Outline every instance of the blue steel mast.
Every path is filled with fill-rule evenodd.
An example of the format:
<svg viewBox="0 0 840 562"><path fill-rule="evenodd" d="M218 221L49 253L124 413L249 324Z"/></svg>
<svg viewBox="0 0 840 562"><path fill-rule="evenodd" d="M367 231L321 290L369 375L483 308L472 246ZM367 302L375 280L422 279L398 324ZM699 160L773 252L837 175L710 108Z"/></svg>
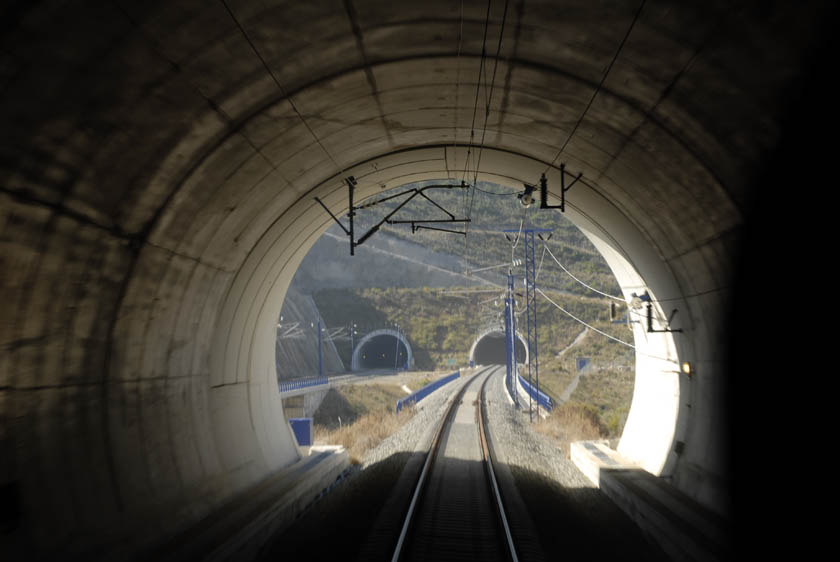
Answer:
<svg viewBox="0 0 840 562"><path fill-rule="evenodd" d="M530 387L529 392L529 417L533 422L532 395L533 383L535 383L537 397L539 396L538 347L538 328L536 298L536 275L535 252L535 233L551 232L551 229L527 228L519 230L505 230L505 232L515 232L524 237L525 268L526 306L527 311L526 320L527 325L528 361L528 383ZM539 408L539 399L537 399L537 408Z"/></svg>
<svg viewBox="0 0 840 562"><path fill-rule="evenodd" d="M532 371L536 381L537 394L539 397L538 352L537 337L538 333L537 324L536 295L534 237L534 229L525 229L523 233L524 237L525 265L526 274L525 278L527 318L528 354L528 383L532 385ZM529 419L533 422L533 412L531 394L529 390ZM539 409L539 400L536 405Z"/></svg>
<svg viewBox="0 0 840 562"><path fill-rule="evenodd" d="M505 301L505 332L506 354L506 382L509 393L513 398L514 404L519 407L516 380L517 373L516 371L517 367L515 353L515 321L514 312L515 308L514 297L514 278L512 273L509 269L508 280L508 286Z"/></svg>

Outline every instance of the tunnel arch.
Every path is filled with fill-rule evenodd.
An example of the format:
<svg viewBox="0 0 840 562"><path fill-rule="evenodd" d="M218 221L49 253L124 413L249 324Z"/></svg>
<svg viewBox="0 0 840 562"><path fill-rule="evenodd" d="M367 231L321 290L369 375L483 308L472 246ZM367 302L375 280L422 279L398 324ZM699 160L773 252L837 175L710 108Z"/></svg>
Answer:
<svg viewBox="0 0 840 562"><path fill-rule="evenodd" d="M685 383L680 374L680 359L692 356L691 341L678 342L671 333L648 334L635 323L634 335L637 352L633 403L618 450L655 474L668 474L677 458L672 449L674 441L684 439L687 396L680 385ZM589 185L584 184L587 189L580 189L573 203L567 203L566 217L574 222L602 253L628 300L631 294L648 291L656 301L665 301L679 307L681 296L672 269L658 258L646 239L614 204ZM293 229L284 223L271 227L263 237L264 247L258 246L248 258L262 262L254 267L258 269L269 264L266 277L255 277L247 268L249 280L270 279L272 288L251 289L264 292L265 300L281 299L304 254L333 222L315 201L303 200L292 206L290 212L298 215ZM366 162L345 170L358 179L357 193L360 201L378 193L384 183L437 179L429 163L436 159L441 167L437 174L445 173L445 162L463 160L468 147L441 146L410 149L378 156L375 167ZM484 147L481 179L497 182L523 181L548 165L525 155ZM331 178L312 190L337 217L347 213L346 191L336 184L338 178ZM268 319L263 319L261 328L257 327L258 318L252 318L247 329L253 338L266 339L265 346L273 342L273 333L267 331ZM293 248L298 248L298 258L281 266L276 265ZM262 348L251 346L252 361L266 361ZM241 377L246 380L254 366L246 362L240 362ZM252 299L236 295L236 302L254 306ZM656 318L666 317L659 303L655 301ZM406 172L421 162L425 170L421 173ZM552 186L558 167L546 174Z"/></svg>
<svg viewBox="0 0 840 562"><path fill-rule="evenodd" d="M234 6L241 29L219 3L200 7L175 0L111 8L49 1L20 7L4 28L12 67L2 92L3 261L9 321L3 324L3 379L0 396L9 428L0 437L0 484L20 491L20 525L42 548L110 548L119 540L129 551L183 529L300 457L277 396L273 360L275 323L294 269L331 220L311 199L318 195L339 216L347 210L343 176L357 176L359 200L411 181L464 177L483 49L484 6L466 2L463 22L450 2L433 1L414 6L353 1L354 10L336 10L332 4ZM491 99L478 178L510 185L536 182L544 170L556 200L560 162L585 176L567 198L567 213L606 258L625 296L648 289L660 320L677 308L677 334L650 333L634 324L637 381L630 415L619 449L711 509L726 512L728 484L724 344L733 332L724 321L731 277L742 238L742 209L771 151L777 146L791 88L803 77L809 54L817 47L820 10L781 6L740 33L741 16L726 5L671 3L645 7L634 24L635 5L582 6L563 15L549 2L533 1L507 26L498 62L498 95ZM686 359L695 366L692 378L680 374L676 361ZM654 420L639 414L652 405L663 414ZM489 28L501 30L501 14L492 12Z"/></svg>
<svg viewBox="0 0 840 562"><path fill-rule="evenodd" d="M352 353L351 366L352 371L377 368L394 368L395 361L394 352L397 347L406 354L405 359L399 362L399 366L406 365L408 369L414 368L414 357L410 343L402 332L390 329L379 329L371 332L362 337L358 342ZM386 360L369 362L364 352L370 348L379 346L380 340L387 341Z"/></svg>
<svg viewBox="0 0 840 562"><path fill-rule="evenodd" d="M478 335L471 345L469 353L469 360L477 365L492 364L506 364L505 353L504 328L498 327L492 327L484 330ZM522 363L528 363L528 350L527 341L518 330L516 332L516 354L517 362ZM483 342L494 346L494 350L482 350L481 346ZM481 360L486 351L490 352L486 355L491 359L492 363L483 363Z"/></svg>

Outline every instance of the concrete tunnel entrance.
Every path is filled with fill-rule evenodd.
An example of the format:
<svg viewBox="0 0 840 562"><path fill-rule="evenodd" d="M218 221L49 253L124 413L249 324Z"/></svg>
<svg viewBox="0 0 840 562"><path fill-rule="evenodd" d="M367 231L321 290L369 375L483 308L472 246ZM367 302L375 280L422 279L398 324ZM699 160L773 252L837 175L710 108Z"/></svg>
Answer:
<svg viewBox="0 0 840 562"><path fill-rule="evenodd" d="M413 354L409 343L403 334L394 330L377 330L363 337L353 351L351 366L351 370L386 369L408 369L413 368L414 362Z"/></svg>
<svg viewBox="0 0 840 562"><path fill-rule="evenodd" d="M505 335L503 330L493 330L480 335L473 343L470 353L470 360L475 362L476 365L501 365L506 364L506 356ZM525 343L522 339L520 334L517 333L517 337L515 341L516 357L518 363L527 363L527 349Z"/></svg>

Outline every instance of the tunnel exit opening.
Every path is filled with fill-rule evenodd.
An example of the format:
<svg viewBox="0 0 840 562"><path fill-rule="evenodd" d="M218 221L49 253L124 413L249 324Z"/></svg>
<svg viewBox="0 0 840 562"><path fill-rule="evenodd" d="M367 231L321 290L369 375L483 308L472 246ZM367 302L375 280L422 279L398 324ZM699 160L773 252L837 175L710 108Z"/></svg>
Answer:
<svg viewBox="0 0 840 562"><path fill-rule="evenodd" d="M476 365L502 365L506 364L506 356L505 335L502 330L494 330L481 335L474 342L470 354L470 359ZM527 363L527 349L525 343L522 339L520 334L517 335L515 346L516 359L518 363Z"/></svg>
<svg viewBox="0 0 840 562"><path fill-rule="evenodd" d="M685 433L685 420L680 418L682 402L687 395L679 371L679 358L688 348L679 349L671 333L647 333L641 323L629 324L630 332L625 339L635 358L618 357L619 370L635 372L631 389L632 397L623 415L618 448L624 455L637 461L652 473L667 475L674 469L676 457L671 445ZM657 295L664 295L668 302L677 303L679 293L670 271L656 260L651 248L624 215L595 192L581 188L573 201L567 201L563 217L572 222L582 236L576 242L577 246L593 245L589 252L600 254L618 285L611 293L622 301L632 294L647 291L652 295L655 318L667 318L656 300ZM373 247L364 246L366 266L357 270L364 279L354 279L354 286L381 287L395 279L394 287L407 287L422 281L427 287L435 284L435 275L444 280L443 286L462 287L476 282L472 275L465 275L459 263L450 266L444 261L417 271L411 269L429 249L416 242L412 251L417 253L399 267L375 261L393 257L393 248L375 245L385 242L380 238L372 241ZM347 242L342 234L327 232L334 219L313 201L318 224L275 282L282 281L283 290L289 289L293 276L297 287L339 287L346 283L351 266L347 262L346 245L341 244L341 254L306 255L320 235ZM363 336L361 327L331 338L338 348L348 348L342 359L349 370L413 368L411 347L405 338L379 336L378 330ZM476 364L504 364L504 338L502 334L485 333L474 341L469 356ZM516 177L530 177L535 162L526 157L500 154L489 148L488 156L504 163L507 170ZM350 326L361 317L353 303L346 303L349 314L343 312L328 330L339 330L342 323ZM492 173L480 173L478 179L501 187L513 185L511 177ZM299 279L296 272L304 258L318 264L308 279ZM383 197L382 192L360 182L359 201L375 196ZM517 362L527 363L527 345L517 333ZM559 359L563 349L551 347L539 355L547 361ZM406 158L407 154L379 156L378 164ZM340 203L328 205L333 216L341 216L346 211ZM410 183L401 177L387 186L396 190ZM553 256L546 255L542 275L549 275ZM559 396L565 392L565 382L553 390ZM549 171L549 187L560 183L550 181L555 171ZM426 176L415 181L442 181ZM382 317L379 326L396 319ZM550 384L548 375L539 380ZM566 346L574 346L573 335ZM543 305L550 308L547 296ZM401 352L408 356L404 363ZM570 354L566 359L575 362ZM541 370L541 375L552 374ZM350 259L363 259L358 255Z"/></svg>
<svg viewBox="0 0 840 562"><path fill-rule="evenodd" d="M390 334L383 334L372 338L359 345L358 352L358 366L360 370L375 369L406 369L408 365L408 350L405 343L395 336Z"/></svg>
<svg viewBox="0 0 840 562"><path fill-rule="evenodd" d="M388 329L380 329L369 333L360 339L352 352L351 369L355 371L378 369L407 370L414 368L414 354L411 346L405 335L400 331Z"/></svg>

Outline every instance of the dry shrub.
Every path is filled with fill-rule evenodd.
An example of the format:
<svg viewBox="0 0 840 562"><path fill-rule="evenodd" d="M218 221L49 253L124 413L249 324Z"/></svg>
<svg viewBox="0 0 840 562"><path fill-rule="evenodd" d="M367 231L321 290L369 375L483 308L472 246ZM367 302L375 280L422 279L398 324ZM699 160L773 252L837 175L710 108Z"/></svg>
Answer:
<svg viewBox="0 0 840 562"><path fill-rule="evenodd" d="M597 412L590 406L575 402L569 402L556 407L547 418L539 421L534 426L537 431L546 435L556 442L568 457L570 453L569 445L572 441L599 439L608 436L608 430L601 423Z"/></svg>
<svg viewBox="0 0 840 562"><path fill-rule="evenodd" d="M351 463L360 464L364 455L400 428L414 415L415 409L413 405L404 408L399 414L386 411L375 411L366 413L356 418L353 422L331 430L323 426L315 425L315 440L320 443L343 445L348 451Z"/></svg>

